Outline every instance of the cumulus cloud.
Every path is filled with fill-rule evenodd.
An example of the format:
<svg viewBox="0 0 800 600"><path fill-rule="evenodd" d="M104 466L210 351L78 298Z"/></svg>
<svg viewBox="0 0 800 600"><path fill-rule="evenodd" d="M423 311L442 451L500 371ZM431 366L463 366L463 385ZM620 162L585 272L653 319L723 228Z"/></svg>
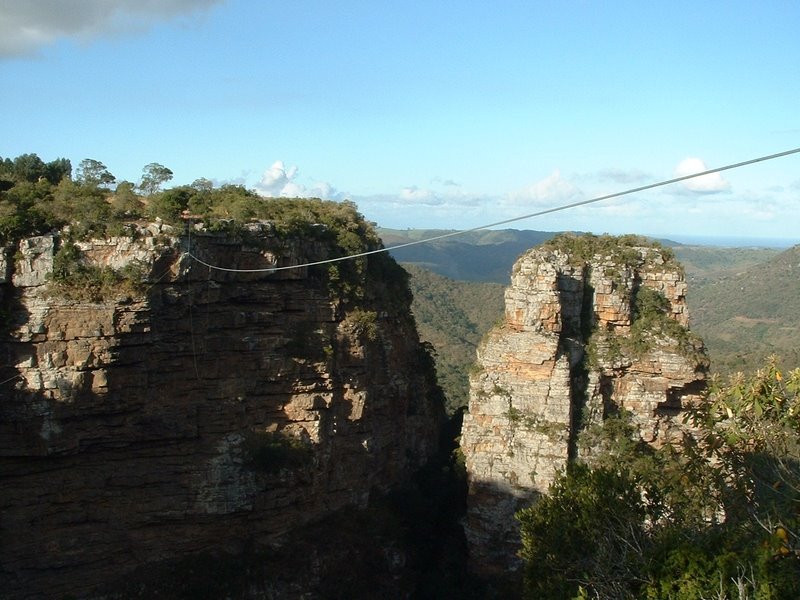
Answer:
<svg viewBox="0 0 800 600"><path fill-rule="evenodd" d="M278 160L265 170L257 187L262 192L266 195L275 196L287 195L282 192L295 185L291 182L296 176L298 172L298 168L294 166L287 169L282 161Z"/></svg>
<svg viewBox="0 0 800 600"><path fill-rule="evenodd" d="M299 169L295 166L288 167L279 159L263 172L261 180L255 187L265 197L286 197L290 198L305 197L315 197L323 199L342 199L343 194L327 182L314 182L307 185L298 181Z"/></svg>
<svg viewBox="0 0 800 600"><path fill-rule="evenodd" d="M583 192L571 182L563 178L559 170L556 170L547 177L509 195L508 200L513 204L520 205L531 204L538 205L571 203L583 199Z"/></svg>
<svg viewBox="0 0 800 600"><path fill-rule="evenodd" d="M684 190L694 193L709 194L724 192L730 190L730 184L724 179L720 173L714 173L682 181L681 184ZM690 157L681 161L675 169L675 176L680 177L709 170L702 159Z"/></svg>
<svg viewBox="0 0 800 600"><path fill-rule="evenodd" d="M63 38L72 38L85 41L105 35L122 33L140 29L158 21L191 14L206 9L225 0L4 0L0 5L0 58L35 54L38 50Z"/></svg>
<svg viewBox="0 0 800 600"><path fill-rule="evenodd" d="M402 189L399 195L401 200L411 202L418 204L425 204L429 205L436 204L442 204L443 201L433 190L420 188L416 186L410 186Z"/></svg>

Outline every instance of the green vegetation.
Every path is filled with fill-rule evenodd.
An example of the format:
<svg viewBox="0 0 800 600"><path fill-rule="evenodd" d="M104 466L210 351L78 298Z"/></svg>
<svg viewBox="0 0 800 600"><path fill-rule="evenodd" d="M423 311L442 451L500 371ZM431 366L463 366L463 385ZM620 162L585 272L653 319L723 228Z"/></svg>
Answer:
<svg viewBox="0 0 800 600"><path fill-rule="evenodd" d="M449 279L414 265L402 265L411 275L409 283L413 296L412 310L422 339L430 344L435 350L437 377L447 399L447 410L451 413L467 404L468 394L468 373L471 365L475 364L477 346L488 330L503 316L503 286L493 283L473 283Z"/></svg>
<svg viewBox="0 0 800 600"><path fill-rule="evenodd" d="M115 298L140 296L144 290L145 269L136 264L131 264L120 270L86 264L82 259L82 252L73 242L66 242L59 248L54 257L49 289L50 295L77 301L92 302L100 302Z"/></svg>
<svg viewBox="0 0 800 600"><path fill-rule="evenodd" d="M706 361L702 353L702 343L699 337L670 317L670 306L668 300L661 292L641 285L634 294L632 306L633 310L631 329L626 335L598 329L591 333L586 346L586 366L595 369L603 365L615 363L622 360L637 360L653 348L656 343L669 343L669 347L680 354L698 361Z"/></svg>
<svg viewBox="0 0 800 600"><path fill-rule="evenodd" d="M126 226L132 222L157 219L183 229L187 219L202 223L207 231L224 231L248 243L279 245L299 238L318 241L333 257L368 252L381 248L381 240L351 201L336 202L313 199L264 198L240 185L223 185L217 188L207 179L200 179L189 185L161 189L172 177L172 171L159 163L146 164L138 186L123 180L112 190L110 186L117 180L101 161L89 158L82 160L73 179L70 161L62 158L46 163L33 153L12 159L0 159L0 245L12 245L23 237L59 232L67 242L111 235L125 235L136 230ZM384 253L311 269L313 274L326 279L330 290L340 303L368 303L379 297L390 298L395 305L406 306L410 304L406 273ZM67 294L76 292L79 285L89 282L88 297L105 298L119 279L114 272L94 270L71 255L70 269L54 276L55 288ZM269 222L268 236L252 234L246 225L253 221ZM58 260L68 259L64 253Z"/></svg>
<svg viewBox="0 0 800 600"><path fill-rule="evenodd" d="M800 491L800 369L784 374L771 359L762 370L747 378L741 376L723 385L713 382L708 402L697 405L688 418L697 434L656 450L638 441L626 415L621 415L589 430L580 441L585 459L573 465L551 486L550 494L519 514L526 572L526 598L635 598L639 599L754 598L773 599L796 598L800 592L800 516L797 503Z"/></svg>
<svg viewBox="0 0 800 600"><path fill-rule="evenodd" d="M347 314L345 319L352 327L357 336L370 341L374 341L378 338L377 315L376 311L366 310L357 307Z"/></svg>
<svg viewBox="0 0 800 600"><path fill-rule="evenodd" d="M673 252L656 241L638 235L625 235L619 236L584 234L562 233L543 243L541 247L551 250L559 250L569 256L570 264L578 266L591 260L595 256L606 257L615 263L622 265L634 265L652 260L659 254L669 268L681 268L677 262ZM644 248L649 250L642 254L638 248Z"/></svg>
<svg viewBox="0 0 800 600"><path fill-rule="evenodd" d="M800 365L800 347L797 343L796 331L800 328L800 278L796 275L798 249L783 251L765 248L728 248L676 245L669 249L685 268L689 288L687 299L692 319L691 328L706 343L713 371L725 375L740 370L755 370L770 353L780 355L786 365ZM486 230L391 252L398 260L453 278L466 304L474 294L476 305L483 296L470 282L491 281L507 285L513 263L522 252L556 235L544 232L507 230L499 231ZM427 238L447 232L423 230L379 230L386 246ZM433 341L442 363L449 352L441 348L460 344L461 333L457 330L449 337L447 328L441 328L439 340ZM475 357L469 352L464 360L468 365ZM416 312L422 328L421 305ZM654 245L650 240L644 239L644 246ZM576 254L589 253L587 246ZM446 385L449 390L461 384ZM415 303L426 304L425 298ZM632 241L640 238L624 236Z"/></svg>
<svg viewBox="0 0 800 600"><path fill-rule="evenodd" d="M693 328L704 340L709 350L714 370L723 374L730 374L739 370L749 370L772 354L781 355L785 365L800 365L800 346L797 335L800 325L800 278L798 274L800 262L800 246L795 246L778 254L755 266L746 266L752 259L752 251L745 251L731 250L733 259L738 256L742 261L737 269L707 274L694 285L689 287L688 301L691 311Z"/></svg>

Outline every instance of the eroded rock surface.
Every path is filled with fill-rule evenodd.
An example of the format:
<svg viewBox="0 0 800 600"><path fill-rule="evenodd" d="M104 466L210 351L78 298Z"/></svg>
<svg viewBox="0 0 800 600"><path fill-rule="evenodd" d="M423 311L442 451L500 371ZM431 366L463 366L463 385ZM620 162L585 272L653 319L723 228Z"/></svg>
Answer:
<svg viewBox="0 0 800 600"><path fill-rule="evenodd" d="M232 269L265 269L327 258L329 249L323 242L262 240L253 246L222 235L200 234L178 236L167 228L151 226L134 237L79 243L87 262L117 268L135 263L147 276L144 291L96 302L66 300L49 292L48 278L60 240L52 236L23 240L19 247L6 249L2 293L8 321L0 346L0 597L21 598L81 597L147 563L203 551L240 550L246 544L275 543L293 529L345 506L364 506L373 491L385 491L403 480L435 450L441 407L432 399L430 378L409 309L410 296L402 278L391 280L395 263L381 265L383 277L366 277L360 299L344 298L334 290L324 267L272 272L235 273L209 269L187 255L188 249L202 261ZM288 439L310 451L300 463L258 454L258 445Z"/></svg>
<svg viewBox="0 0 800 600"><path fill-rule="evenodd" d="M517 565L518 529L513 513L546 492L554 478L579 452L577 437L584 428L622 409L629 411L642 439L655 445L680 432L679 412L696 399L704 386L707 363L702 343L687 331L686 285L680 268L666 251L647 245L624 245L612 250L604 247L587 259L580 259L552 243L523 254L514 267L510 286L505 293L505 322L491 331L478 350L477 369L471 377L469 411L464 420L461 442L470 479L466 528L474 567L481 571L504 570ZM660 308L656 315L644 314L653 298Z"/></svg>

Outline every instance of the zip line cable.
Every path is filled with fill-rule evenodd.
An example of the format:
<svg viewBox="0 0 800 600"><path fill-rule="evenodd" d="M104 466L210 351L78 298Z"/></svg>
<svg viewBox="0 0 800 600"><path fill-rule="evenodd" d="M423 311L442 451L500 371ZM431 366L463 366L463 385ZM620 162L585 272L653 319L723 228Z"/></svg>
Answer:
<svg viewBox="0 0 800 600"><path fill-rule="evenodd" d="M220 271L244 273L271 272L301 268L344 261L440 240L494 227L587 205L614 198L648 190L707 175L735 169L761 162L765 162L790 155L800 153L800 147L778 153L762 156L689 175L682 176L589 199L563 205L463 230L453 231L420 240L411 241L386 248L382 248L334 258L294 265L268 268L250 269L238 269L221 267L207 263L191 253L191 246L185 254L207 268Z"/></svg>

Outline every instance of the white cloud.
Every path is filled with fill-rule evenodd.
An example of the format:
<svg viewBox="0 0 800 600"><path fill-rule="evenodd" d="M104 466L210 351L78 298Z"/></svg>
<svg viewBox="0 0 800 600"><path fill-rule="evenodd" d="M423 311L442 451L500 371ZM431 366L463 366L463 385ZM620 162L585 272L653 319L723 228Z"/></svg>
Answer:
<svg viewBox="0 0 800 600"><path fill-rule="evenodd" d="M724 179L720 173L714 173L682 181L681 184L684 190L695 193L708 194L723 192L730 190L730 184ZM681 161L675 169L675 176L680 177L709 170L702 159L690 157Z"/></svg>
<svg viewBox="0 0 800 600"><path fill-rule="evenodd" d="M576 186L562 177L559 170L556 170L547 177L509 195L508 200L510 204L519 205L534 204L541 205L550 204L555 205L575 202L583 198L583 192Z"/></svg>
<svg viewBox="0 0 800 600"><path fill-rule="evenodd" d="M0 58L35 54L38 50L63 38L74 38L85 41L104 35L128 33L132 30L137 31L155 22L204 10L224 0L3 0L0 4Z"/></svg>
<svg viewBox="0 0 800 600"><path fill-rule="evenodd" d="M266 195L275 196L286 196L285 190L293 189L296 187L292 183L298 172L298 168L294 166L287 169L282 161L278 160L273 163L269 168L264 171L262 178L257 187L261 191Z"/></svg>
<svg viewBox="0 0 800 600"><path fill-rule="evenodd" d="M401 200L421 204L441 204L442 201L433 190L419 188L416 186L410 186L402 189L400 192L399 196Z"/></svg>
<svg viewBox="0 0 800 600"><path fill-rule="evenodd" d="M307 197L315 197L323 199L342 199L344 195L327 182L315 182L309 185L296 181L299 171L297 166L286 167L283 161L278 160L265 170L260 181L255 187L263 195L269 197L286 197L290 198Z"/></svg>

